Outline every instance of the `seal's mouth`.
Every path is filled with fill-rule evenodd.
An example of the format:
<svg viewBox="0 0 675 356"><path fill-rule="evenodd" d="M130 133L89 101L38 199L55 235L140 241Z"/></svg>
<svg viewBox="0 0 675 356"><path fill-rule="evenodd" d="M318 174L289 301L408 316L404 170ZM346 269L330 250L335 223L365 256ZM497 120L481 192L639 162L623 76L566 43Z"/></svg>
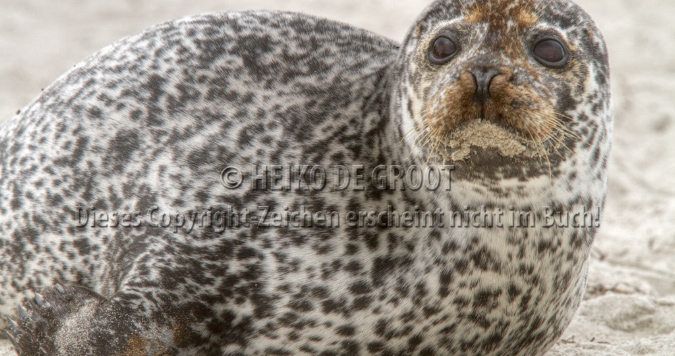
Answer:
<svg viewBox="0 0 675 356"><path fill-rule="evenodd" d="M513 71L509 69L502 69L491 74L487 72L463 70L458 81L438 91L431 97L425 117L425 123L430 139L450 149L451 160L464 160L468 155L470 146L497 150L503 157L513 157L519 155L534 157L547 155L549 146L563 144L566 135L574 135L564 124L564 116L557 113L555 107L541 93L526 85L514 83Z"/></svg>

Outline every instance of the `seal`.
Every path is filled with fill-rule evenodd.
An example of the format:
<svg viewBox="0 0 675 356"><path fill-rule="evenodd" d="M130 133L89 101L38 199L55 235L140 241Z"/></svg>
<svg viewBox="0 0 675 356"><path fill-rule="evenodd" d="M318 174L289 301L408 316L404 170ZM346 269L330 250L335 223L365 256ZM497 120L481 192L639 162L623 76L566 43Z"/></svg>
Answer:
<svg viewBox="0 0 675 356"><path fill-rule="evenodd" d="M316 17L282 12L248 12L205 14L162 24L108 46L68 72L0 129L0 311L7 316L7 334L20 355L542 355L560 337L582 299L591 243L597 232L606 190L606 167L611 145L612 121L607 53L601 34L586 12L566 0L439 0L429 6L415 22L402 45L363 30ZM339 184L326 184L327 171L338 170ZM450 182L448 188L435 189L433 182Z"/></svg>

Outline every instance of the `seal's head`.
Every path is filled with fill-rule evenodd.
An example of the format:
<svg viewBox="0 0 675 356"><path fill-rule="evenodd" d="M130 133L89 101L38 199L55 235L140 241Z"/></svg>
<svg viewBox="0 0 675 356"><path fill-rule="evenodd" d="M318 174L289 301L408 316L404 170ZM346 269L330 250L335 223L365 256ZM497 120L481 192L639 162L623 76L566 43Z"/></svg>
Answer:
<svg viewBox="0 0 675 356"><path fill-rule="evenodd" d="M588 160L594 159L604 166L609 147L611 119L607 54L601 34L587 14L574 3L564 0L442 0L434 3L421 15L404 43L398 64L405 77L400 79L395 93L394 108L402 117L403 136L425 161L432 155L458 166L455 176L459 179L492 178L496 179L559 175L561 164L573 156L579 158L580 151L586 151Z"/></svg>

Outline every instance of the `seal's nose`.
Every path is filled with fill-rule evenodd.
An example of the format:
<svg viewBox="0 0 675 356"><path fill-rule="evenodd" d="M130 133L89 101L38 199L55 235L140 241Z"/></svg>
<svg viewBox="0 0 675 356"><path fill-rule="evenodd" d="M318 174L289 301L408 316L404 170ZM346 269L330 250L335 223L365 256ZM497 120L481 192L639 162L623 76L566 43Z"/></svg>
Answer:
<svg viewBox="0 0 675 356"><path fill-rule="evenodd" d="M476 90L474 96L474 102L481 104L487 102L491 98L490 91L490 85L494 77L500 74L500 72L494 69L479 68L481 69L472 70L471 73L474 79L476 86Z"/></svg>

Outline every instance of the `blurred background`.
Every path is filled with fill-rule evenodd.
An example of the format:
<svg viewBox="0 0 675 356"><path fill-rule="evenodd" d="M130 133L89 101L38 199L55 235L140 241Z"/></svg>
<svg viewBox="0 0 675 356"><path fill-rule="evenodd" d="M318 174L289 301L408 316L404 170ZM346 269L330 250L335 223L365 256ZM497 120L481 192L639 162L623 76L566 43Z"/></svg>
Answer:
<svg viewBox="0 0 675 356"><path fill-rule="evenodd" d="M602 229L594 245L586 297L575 319L563 338L547 356L570 355L675 355L675 0L577 0L593 16L605 35L610 52L616 121L614 147L610 168L610 187ZM430 0L341 0L336 2L311 0L73 0L0 0L0 122L10 118L39 94L40 90L87 56L121 38L158 23L201 12L264 9L304 12L346 22L400 41L416 17ZM0 340L0 355L13 354L5 340Z"/></svg>

